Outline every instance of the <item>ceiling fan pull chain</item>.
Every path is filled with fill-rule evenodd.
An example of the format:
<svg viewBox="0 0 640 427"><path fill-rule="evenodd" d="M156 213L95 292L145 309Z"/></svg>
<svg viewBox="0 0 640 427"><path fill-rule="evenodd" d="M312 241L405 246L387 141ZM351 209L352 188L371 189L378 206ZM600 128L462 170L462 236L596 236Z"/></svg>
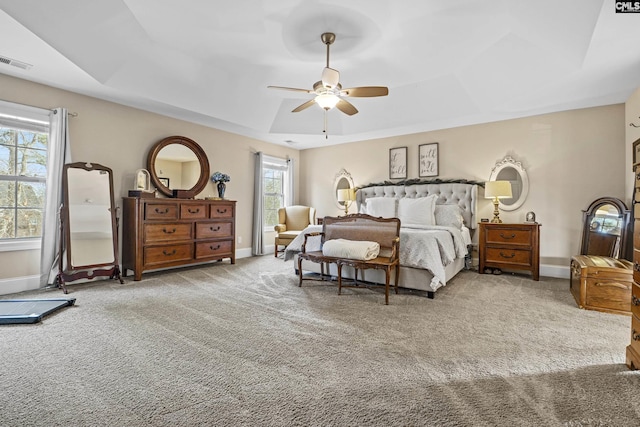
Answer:
<svg viewBox="0 0 640 427"><path fill-rule="evenodd" d="M325 139L328 139L328 118L328 110L325 110L324 113L324 128L323 132L325 133Z"/></svg>

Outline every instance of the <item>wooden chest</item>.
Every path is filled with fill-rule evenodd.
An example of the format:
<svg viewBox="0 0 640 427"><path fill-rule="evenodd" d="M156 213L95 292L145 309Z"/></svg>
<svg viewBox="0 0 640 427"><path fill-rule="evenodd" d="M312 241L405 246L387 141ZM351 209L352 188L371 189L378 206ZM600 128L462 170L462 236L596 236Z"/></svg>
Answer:
<svg viewBox="0 0 640 427"><path fill-rule="evenodd" d="M629 315L631 311L631 297L633 281L633 264L628 260L592 255L579 255L572 257L571 264L570 290L580 308L595 310L612 313Z"/></svg>

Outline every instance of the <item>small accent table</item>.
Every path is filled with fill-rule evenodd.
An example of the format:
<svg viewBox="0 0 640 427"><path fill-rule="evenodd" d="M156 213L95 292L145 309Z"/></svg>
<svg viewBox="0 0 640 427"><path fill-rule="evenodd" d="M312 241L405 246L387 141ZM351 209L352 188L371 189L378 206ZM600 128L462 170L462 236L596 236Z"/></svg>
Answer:
<svg viewBox="0 0 640 427"><path fill-rule="evenodd" d="M539 280L539 234L540 224L536 223L479 223L479 273L483 274L486 268L498 268L508 270L523 270L531 272L533 280Z"/></svg>

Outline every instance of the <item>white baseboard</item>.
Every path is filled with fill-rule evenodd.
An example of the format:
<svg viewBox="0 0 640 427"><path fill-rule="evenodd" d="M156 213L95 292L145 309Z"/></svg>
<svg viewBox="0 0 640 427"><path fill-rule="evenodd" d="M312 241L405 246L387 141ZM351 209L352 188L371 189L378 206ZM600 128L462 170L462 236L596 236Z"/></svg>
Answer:
<svg viewBox="0 0 640 427"><path fill-rule="evenodd" d="M0 295L4 295L37 289L40 287L40 275L34 275L32 276L28 276L4 279L0 279Z"/></svg>
<svg viewBox="0 0 640 427"><path fill-rule="evenodd" d="M557 278L565 279L569 280L570 276L570 271L569 266L549 265L540 265L540 276L550 277Z"/></svg>

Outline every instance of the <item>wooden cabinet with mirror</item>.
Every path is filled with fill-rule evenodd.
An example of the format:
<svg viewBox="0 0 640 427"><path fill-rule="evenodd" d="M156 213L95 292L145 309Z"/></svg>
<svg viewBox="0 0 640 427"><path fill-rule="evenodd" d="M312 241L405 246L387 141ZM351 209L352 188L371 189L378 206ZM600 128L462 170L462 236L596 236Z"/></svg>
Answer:
<svg viewBox="0 0 640 427"><path fill-rule="evenodd" d="M121 281L118 257L117 225L116 210L113 195L113 182L111 169L98 164L77 162L65 165L63 171L63 204L60 212L61 236L60 241L59 270L55 283L67 294L66 282L103 276L117 279Z"/></svg>

